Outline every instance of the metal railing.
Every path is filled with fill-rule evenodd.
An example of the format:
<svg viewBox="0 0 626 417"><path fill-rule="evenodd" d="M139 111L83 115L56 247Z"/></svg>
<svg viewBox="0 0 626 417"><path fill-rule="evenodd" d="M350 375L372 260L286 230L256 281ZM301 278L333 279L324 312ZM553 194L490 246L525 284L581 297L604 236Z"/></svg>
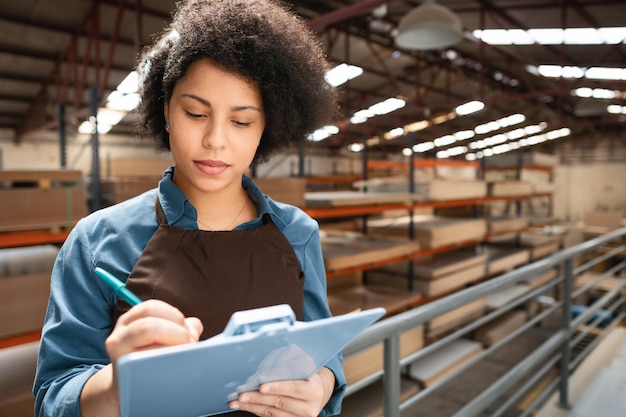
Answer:
<svg viewBox="0 0 626 417"><path fill-rule="evenodd" d="M559 374L536 397L521 415L525 416L558 389L560 406L568 407L569 375L602 338L598 337L573 359L571 349L590 332L600 326L603 316L596 314L601 310L615 318L613 322L621 321L626 313L626 285L622 284L608 291L574 319L571 312L572 300L607 278L624 272L626 268L626 226L556 253L552 255L443 298L375 323L342 351L346 356L382 342L384 347L383 369L349 386L347 394L351 394L379 380L383 379L383 417L399 417L401 413L490 355L550 315L561 309L561 328L451 417L476 417L497 401L502 401L492 417L501 416L558 366ZM554 288L558 288L561 296L553 304L446 376L401 402L401 379L405 368L415 361L432 353L520 305L545 293ZM457 308L505 289L521 281L555 269L559 271L555 278L512 301L404 358L400 354L400 334ZM577 277L602 263L614 263L592 282L575 290L574 282ZM592 250L596 256L577 267L575 261L589 256ZM600 255L598 249L605 248L608 243L612 246ZM515 387L514 394L509 393Z"/></svg>

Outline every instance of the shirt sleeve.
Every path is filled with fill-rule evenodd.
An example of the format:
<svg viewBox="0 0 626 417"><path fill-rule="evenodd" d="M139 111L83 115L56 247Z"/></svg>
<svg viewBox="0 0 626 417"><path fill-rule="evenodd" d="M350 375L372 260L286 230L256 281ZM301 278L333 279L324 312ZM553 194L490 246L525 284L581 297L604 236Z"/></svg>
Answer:
<svg viewBox="0 0 626 417"><path fill-rule="evenodd" d="M303 264L303 271L305 275L304 320L307 321L330 317L331 313L328 305L325 267L323 261L319 231L317 225L304 247L302 260ZM323 417L336 415L340 414L342 401L346 390L346 382L343 367L343 358L341 352L326 364L326 367L334 373L335 379L335 386L333 394L328 402L319 415Z"/></svg>
<svg viewBox="0 0 626 417"><path fill-rule="evenodd" d="M38 363L33 390L36 399L35 412L36 417L50 416L80 417L80 394L84 385L91 376L110 362L103 343L110 332L112 304L113 300L107 298L96 278L92 274L92 259L88 245L89 237L83 223L79 222L65 242L60 251L52 271L51 282L51 293L42 331Z"/></svg>

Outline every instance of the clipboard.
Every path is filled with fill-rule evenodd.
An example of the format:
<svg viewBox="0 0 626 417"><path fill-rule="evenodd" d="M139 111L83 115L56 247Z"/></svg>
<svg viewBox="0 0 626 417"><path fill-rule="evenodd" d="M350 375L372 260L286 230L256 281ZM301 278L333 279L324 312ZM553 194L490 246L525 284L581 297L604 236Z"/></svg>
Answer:
<svg viewBox="0 0 626 417"><path fill-rule="evenodd" d="M236 312L231 317L223 332L211 338L195 343L129 353L118 360L116 369L118 381L121 417L149 416L154 417L203 417L233 411L228 406L228 402L236 398L241 392L258 390L261 383L283 380L305 380L311 377L367 327L385 314L385 308L376 308L308 322L296 321L294 312L288 304Z"/></svg>

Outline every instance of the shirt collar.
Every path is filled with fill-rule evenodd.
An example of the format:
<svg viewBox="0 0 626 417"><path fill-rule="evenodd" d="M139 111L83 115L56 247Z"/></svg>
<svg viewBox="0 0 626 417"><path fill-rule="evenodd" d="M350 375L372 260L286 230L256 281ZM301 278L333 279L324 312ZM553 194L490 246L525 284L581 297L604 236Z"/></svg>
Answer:
<svg viewBox="0 0 626 417"><path fill-rule="evenodd" d="M159 199L169 225L177 225L190 227L197 217L196 210L184 194L173 182L173 176L175 167L171 165L163 174L163 176L159 183L158 190ZM259 222L263 214L267 213L271 215L276 221L278 217L270 205L266 197L252 179L244 175L242 179L242 183L250 198L254 201L257 208L258 215L257 219ZM188 225L180 223L188 223L183 219L195 219Z"/></svg>

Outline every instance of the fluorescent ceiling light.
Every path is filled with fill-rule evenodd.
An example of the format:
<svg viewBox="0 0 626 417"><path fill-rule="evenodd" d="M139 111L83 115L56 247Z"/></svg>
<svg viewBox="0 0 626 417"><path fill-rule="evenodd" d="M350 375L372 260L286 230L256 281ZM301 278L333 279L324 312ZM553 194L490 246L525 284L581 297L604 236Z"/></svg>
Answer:
<svg viewBox="0 0 626 417"><path fill-rule="evenodd" d="M94 123L90 120L86 120L81 123L78 128L78 132L84 134L94 134ZM98 133L103 134L108 133L111 129L113 125L102 123L98 123Z"/></svg>
<svg viewBox="0 0 626 417"><path fill-rule="evenodd" d="M125 111L129 112L135 109L140 103L141 99L138 93L134 93L124 94L117 90L111 93L107 98L107 102L106 107L110 109L115 110Z"/></svg>
<svg viewBox="0 0 626 417"><path fill-rule="evenodd" d="M97 113L98 133L104 134L108 132L125 117L127 113L135 109L139 104L141 99L137 92L139 88L139 79L137 71L132 71L126 76L113 92L111 92L107 98L107 103L105 108L99 108ZM79 133L88 134L92 134L94 130L93 127L93 116L88 120L82 122L78 129Z"/></svg>
<svg viewBox="0 0 626 417"><path fill-rule="evenodd" d="M583 98L609 99L613 99L619 96L619 92L618 91L601 88L580 87L572 91L572 95Z"/></svg>
<svg viewBox="0 0 626 417"><path fill-rule="evenodd" d="M426 152L435 148L435 144L432 142L424 142L417 144L412 147L413 151L417 153L421 153Z"/></svg>
<svg viewBox="0 0 626 417"><path fill-rule="evenodd" d="M375 104L369 107L369 110L373 112L376 115L384 115L399 109L405 106L407 104L404 100L396 98L389 98L384 101Z"/></svg>
<svg viewBox="0 0 626 417"><path fill-rule="evenodd" d="M97 113L98 123L114 125L120 122L125 116L126 112L122 111L114 110L107 108L99 108Z"/></svg>
<svg viewBox="0 0 626 417"><path fill-rule="evenodd" d="M456 147L450 148L445 150L439 151L436 154L436 158L441 159L448 158L448 157L460 155L467 152L467 147L463 146L458 146Z"/></svg>
<svg viewBox="0 0 626 417"><path fill-rule="evenodd" d="M480 101L470 101L470 102L460 105L456 107L455 111L457 114L462 116L471 114L477 112L481 110L485 107L484 103Z"/></svg>
<svg viewBox="0 0 626 417"><path fill-rule="evenodd" d="M412 123L404 126L404 129L408 132L416 132L427 128L430 124L430 122L426 120L425 120L414 122Z"/></svg>
<svg viewBox="0 0 626 417"><path fill-rule="evenodd" d="M448 113L440 115L432 119L431 122L436 125L443 123L447 121L452 120L457 117L457 113L453 112Z"/></svg>
<svg viewBox="0 0 626 417"><path fill-rule="evenodd" d="M372 105L367 109L360 110L354 113L350 119L350 123L354 124L358 124L366 122L370 118L374 117L378 115L384 115L399 109L405 106L406 102L404 100L393 97Z"/></svg>
<svg viewBox="0 0 626 417"><path fill-rule="evenodd" d="M123 111L114 110L107 108L99 108L97 114L98 133L104 134L110 131L112 127L123 119L127 113ZM92 134L94 130L93 127L95 121L92 115L89 120L82 122L78 129L79 133L88 134Z"/></svg>
<svg viewBox="0 0 626 417"><path fill-rule="evenodd" d="M385 133L383 136L385 139L390 140L399 137L403 136L405 132L403 127L397 127Z"/></svg>
<svg viewBox="0 0 626 417"><path fill-rule="evenodd" d="M456 142L456 138L452 135L445 135L434 140L434 142L435 146L440 147L446 146Z"/></svg>
<svg viewBox="0 0 626 417"><path fill-rule="evenodd" d="M369 119L366 117L359 117L355 115L356 116L352 116L349 121L350 121L351 124L360 124L364 123Z"/></svg>
<svg viewBox="0 0 626 417"><path fill-rule="evenodd" d="M453 134L453 135L457 141L460 141L469 139L475 136L475 132L472 130L466 130L462 131L459 131Z"/></svg>
<svg viewBox="0 0 626 417"><path fill-rule="evenodd" d="M336 87L345 83L350 80L355 78L359 76L363 73L363 69L360 67L343 63L326 72L325 78L327 82L334 87Z"/></svg>
<svg viewBox="0 0 626 417"><path fill-rule="evenodd" d="M616 105L610 105L607 107L607 111L612 114L626 114L626 106Z"/></svg>
<svg viewBox="0 0 626 417"><path fill-rule="evenodd" d="M339 128L335 126L332 125L328 125L317 130L308 136L309 141L320 141L325 139L339 132Z"/></svg>
<svg viewBox="0 0 626 417"><path fill-rule="evenodd" d="M354 143L350 145L348 149L352 152L360 152L364 150L365 146L364 144L360 143Z"/></svg>
<svg viewBox="0 0 626 417"><path fill-rule="evenodd" d="M626 37L626 27L605 27L597 29L591 28L552 28L530 29L526 31L519 29L495 29L477 30L473 31L473 35L484 42L491 45L529 45L535 43L545 45L556 45L560 44L575 45L616 44L623 43Z"/></svg>
<svg viewBox="0 0 626 417"><path fill-rule="evenodd" d="M464 158L471 161L493 155L503 153L523 147L538 144L549 140L553 140L571 135L571 130L565 126L564 128L556 129L546 133L523 138L516 142L509 142L504 144L500 144L474 153L467 153Z"/></svg>
<svg viewBox="0 0 626 417"><path fill-rule="evenodd" d="M137 71L132 71L127 75L121 83L117 86L117 90L125 94L137 93L139 89L139 77Z"/></svg>

